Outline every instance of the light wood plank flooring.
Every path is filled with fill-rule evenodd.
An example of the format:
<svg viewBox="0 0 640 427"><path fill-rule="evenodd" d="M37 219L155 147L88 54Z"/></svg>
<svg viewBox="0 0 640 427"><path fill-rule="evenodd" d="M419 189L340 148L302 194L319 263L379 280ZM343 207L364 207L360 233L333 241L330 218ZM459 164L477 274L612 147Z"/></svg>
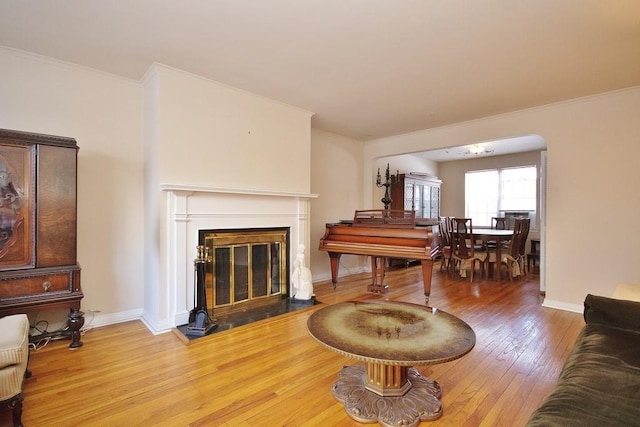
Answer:
<svg viewBox="0 0 640 427"><path fill-rule="evenodd" d="M74 351L67 349L68 341L56 341L31 354L30 367L34 375L26 381L23 420L26 426L345 426L360 425L347 416L342 405L332 397L330 389L343 365L358 363L322 347L309 336L305 324L314 307L204 337L186 345L173 332L154 336L138 321L89 330L83 337L84 346ZM431 305L462 318L476 331L476 347L463 358L443 364L418 368L422 373L439 382L443 391L444 415L438 420L420 426L522 426L551 389L583 323L581 315L541 307L537 275L517 282L484 280L450 279L435 265ZM384 299L423 303L420 267L389 271L386 280L392 290L383 296L366 293L369 274L360 274L342 278L335 291L329 282L316 283L316 297L325 304L354 299ZM0 426L10 425L10 413L4 408L0 413Z"/></svg>

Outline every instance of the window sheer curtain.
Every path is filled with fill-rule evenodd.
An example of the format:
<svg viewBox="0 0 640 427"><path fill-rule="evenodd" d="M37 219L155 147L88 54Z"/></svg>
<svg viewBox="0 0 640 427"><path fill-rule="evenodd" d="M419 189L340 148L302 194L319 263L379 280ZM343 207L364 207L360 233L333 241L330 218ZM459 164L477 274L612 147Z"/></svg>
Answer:
<svg viewBox="0 0 640 427"><path fill-rule="evenodd" d="M466 217L471 218L475 226L490 226L492 217L497 216L499 197L499 175L497 170L481 171L467 172L465 175L465 213Z"/></svg>
<svg viewBox="0 0 640 427"><path fill-rule="evenodd" d="M532 211L529 216L535 218L537 182L537 169L535 166L519 167L465 172L465 215L473 220L474 225L485 227L490 227L492 217L501 216L500 211L508 210L517 211Z"/></svg>

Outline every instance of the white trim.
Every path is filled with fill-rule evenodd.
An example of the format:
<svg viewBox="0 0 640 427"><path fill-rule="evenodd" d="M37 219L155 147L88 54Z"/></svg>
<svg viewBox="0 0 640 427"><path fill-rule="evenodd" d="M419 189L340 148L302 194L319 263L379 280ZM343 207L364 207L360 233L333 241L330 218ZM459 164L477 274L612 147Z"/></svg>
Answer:
<svg viewBox="0 0 640 427"><path fill-rule="evenodd" d="M275 191L259 189L246 189L238 188L216 187L200 185L186 184L170 184L164 183L159 185L162 191L168 191L177 192L181 191L192 192L221 193L226 194L249 195L280 197L318 198L318 194L307 193L289 192Z"/></svg>
<svg viewBox="0 0 640 427"><path fill-rule="evenodd" d="M540 249L539 247L540 255L539 261L540 285L540 291L546 292L546 223L547 214L546 210L547 202L547 151L545 150L540 152L541 158L540 169L539 174L540 172L540 214L539 218L540 230Z"/></svg>
<svg viewBox="0 0 640 427"><path fill-rule="evenodd" d="M85 325L82 327L88 329L106 326L119 323L141 319L143 312L142 308L119 312L104 314L88 311L85 314ZM92 318L89 317L93 312L94 314Z"/></svg>
<svg viewBox="0 0 640 427"><path fill-rule="evenodd" d="M172 330L172 325L170 325L166 322L162 322L160 323L156 322L143 314L140 319L147 328L151 332L156 335L168 332Z"/></svg>
<svg viewBox="0 0 640 427"><path fill-rule="evenodd" d="M0 45L0 54L4 54L41 63L47 65L62 68L69 70L86 73L106 78L115 80L141 88L142 87L140 81L138 80L86 66L43 55L6 46Z"/></svg>
<svg viewBox="0 0 640 427"><path fill-rule="evenodd" d="M568 304L561 301L549 300L545 298L545 299L542 305L544 307L566 311L578 313L584 313L584 306L582 305Z"/></svg>
<svg viewBox="0 0 640 427"><path fill-rule="evenodd" d="M270 103L288 107L299 111L311 118L316 113L295 105L289 104L278 100L254 93L199 75L183 70L158 62L153 62L143 76L141 81L147 80L148 76L158 72L158 71L162 69L186 76L225 88L235 92L253 97L259 98Z"/></svg>
<svg viewBox="0 0 640 427"><path fill-rule="evenodd" d="M342 280L349 276L364 273L370 273L371 269L369 265L349 268L341 265L340 271L341 271L340 279ZM313 283L318 283L331 280L332 277L330 272L324 272L313 276Z"/></svg>
<svg viewBox="0 0 640 427"><path fill-rule="evenodd" d="M389 136L365 140L369 144L364 147L373 147L372 143L379 144L377 148L384 147L381 153L377 153L374 158L388 157L425 151L424 149L413 151L406 151L407 142L410 146L412 141L423 141L427 136L436 135L447 129L452 129L456 130L462 126L467 126L484 125L486 120L501 120L507 118L516 117L524 113L529 114L554 109L560 106L588 103L612 96L634 91L640 88L640 84L630 87L612 90L582 97L569 99L538 106L526 108L508 112L435 127ZM449 146L433 147L434 149L451 147L452 148L461 145L469 145L473 143L455 143ZM409 137L409 141L398 142L398 139L404 139ZM492 137L486 140L501 139L501 137ZM384 149L390 150L392 151L384 151Z"/></svg>

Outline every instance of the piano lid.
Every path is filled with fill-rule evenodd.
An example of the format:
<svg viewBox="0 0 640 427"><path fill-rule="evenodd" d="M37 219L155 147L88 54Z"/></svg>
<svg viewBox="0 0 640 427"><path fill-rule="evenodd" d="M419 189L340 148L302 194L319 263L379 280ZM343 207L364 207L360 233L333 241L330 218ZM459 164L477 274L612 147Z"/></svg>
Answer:
<svg viewBox="0 0 640 427"><path fill-rule="evenodd" d="M401 210L379 209L377 210L356 210L354 215L353 224L355 226L383 226L387 227L391 226L396 227L406 227L411 228L416 226L415 210Z"/></svg>

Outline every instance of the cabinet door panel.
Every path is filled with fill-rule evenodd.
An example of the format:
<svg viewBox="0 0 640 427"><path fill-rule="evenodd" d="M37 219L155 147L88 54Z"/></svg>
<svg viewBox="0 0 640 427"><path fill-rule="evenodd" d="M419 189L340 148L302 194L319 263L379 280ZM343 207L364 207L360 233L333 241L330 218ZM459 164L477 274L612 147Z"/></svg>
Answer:
<svg viewBox="0 0 640 427"><path fill-rule="evenodd" d="M43 267L65 265L74 265L76 261L76 228L77 220L76 197L76 150L72 148L40 145L38 149L38 163L37 216L37 267Z"/></svg>
<svg viewBox="0 0 640 427"><path fill-rule="evenodd" d="M33 247L34 233L33 221L34 217L33 198L33 185L35 181L33 177L33 168L35 153L33 146L13 146L0 144L0 270L31 268L34 266L34 251Z"/></svg>
<svg viewBox="0 0 640 427"><path fill-rule="evenodd" d="M440 214L440 188L442 181L435 177L424 174L414 173L398 175L398 185L391 186L391 199L392 197L391 209L400 210L414 210L416 215L416 219L433 219L435 224Z"/></svg>

